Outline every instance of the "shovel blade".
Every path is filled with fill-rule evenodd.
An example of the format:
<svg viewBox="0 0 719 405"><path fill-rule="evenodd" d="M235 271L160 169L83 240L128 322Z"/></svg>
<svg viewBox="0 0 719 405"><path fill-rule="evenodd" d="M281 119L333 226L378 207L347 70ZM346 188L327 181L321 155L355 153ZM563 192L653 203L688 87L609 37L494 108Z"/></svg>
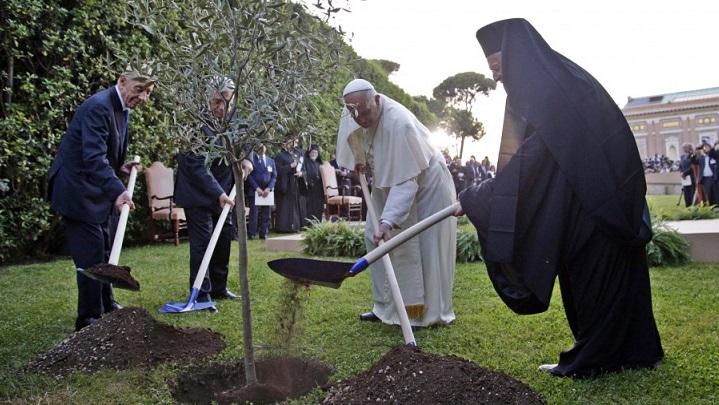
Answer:
<svg viewBox="0 0 719 405"><path fill-rule="evenodd" d="M216 302L209 301L211 302L168 302L158 310L162 313L182 313L194 311L203 310L216 305Z"/></svg>
<svg viewBox="0 0 719 405"><path fill-rule="evenodd" d="M103 267L95 266L87 269L77 268L77 272L105 284L109 284L116 288L134 291L139 291L140 289L139 283L129 274L129 268L125 268L117 266L117 269L112 269L112 271L107 271L112 265L105 264ZM112 274L113 271L127 272L127 275L121 277Z"/></svg>
<svg viewBox="0 0 719 405"><path fill-rule="evenodd" d="M328 287L336 289L340 287L345 278L353 276L349 273L355 263L328 261L304 258L285 258L275 260L268 262L268 266L277 273L285 277L299 282Z"/></svg>
<svg viewBox="0 0 719 405"><path fill-rule="evenodd" d="M182 313L201 310L209 308L215 306L216 302L211 301L205 302L198 302L197 299L199 295L199 288L192 288L187 302L168 302L158 310L162 313Z"/></svg>

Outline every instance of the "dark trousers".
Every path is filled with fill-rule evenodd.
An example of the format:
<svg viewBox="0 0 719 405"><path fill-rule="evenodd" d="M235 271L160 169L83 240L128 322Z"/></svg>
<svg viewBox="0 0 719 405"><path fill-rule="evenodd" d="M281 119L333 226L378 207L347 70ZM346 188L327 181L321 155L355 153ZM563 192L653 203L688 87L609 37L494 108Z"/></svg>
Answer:
<svg viewBox="0 0 719 405"><path fill-rule="evenodd" d="M190 246L190 287L192 288L198 273L216 225L222 212L219 208L215 211L205 208L185 208L188 235ZM198 302L205 302L210 300L210 295L222 294L226 291L229 261L232 237L232 215L227 215L210 260L200 288Z"/></svg>
<svg viewBox="0 0 719 405"><path fill-rule="evenodd" d="M708 201L710 205L719 204L718 198L717 186L713 178L709 177L703 177L700 183L702 184L706 200Z"/></svg>
<svg viewBox="0 0 719 405"><path fill-rule="evenodd" d="M261 238L266 238L268 234L271 220L271 206L257 206L255 203L255 194L248 196L248 204L250 208L248 226L248 238L254 238L257 232ZM258 227L258 215L259 217L259 230Z"/></svg>
<svg viewBox="0 0 719 405"><path fill-rule="evenodd" d="M110 249L115 227L110 228L109 223L116 223L116 216L112 216L106 224L92 224L63 217L68 244L73 261L77 268L87 269L97 264L108 263ZM112 286L95 280L77 271L76 279L78 288L77 318L100 318L114 299Z"/></svg>
<svg viewBox="0 0 719 405"><path fill-rule="evenodd" d="M696 186L683 186L682 190L685 203L685 206L688 207L692 206L694 201L695 187Z"/></svg>

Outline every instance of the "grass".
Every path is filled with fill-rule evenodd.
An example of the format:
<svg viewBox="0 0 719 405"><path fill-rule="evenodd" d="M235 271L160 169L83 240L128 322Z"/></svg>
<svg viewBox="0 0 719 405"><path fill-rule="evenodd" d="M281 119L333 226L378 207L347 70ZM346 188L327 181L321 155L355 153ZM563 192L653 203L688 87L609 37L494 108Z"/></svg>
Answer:
<svg viewBox="0 0 719 405"><path fill-rule="evenodd" d="M571 346L573 340L562 309L558 287L548 312L530 316L517 316L503 304L492 288L482 264L472 263L456 266L454 304L457 320L450 325L417 331L415 335L421 349L427 352L458 355L485 367L503 372L527 383L551 404L719 404L719 264L698 263L678 268L652 268L651 273L655 314L667 356L656 370L631 371L585 380L561 379L536 371L539 364L556 362L559 352ZM75 271L69 258L54 262L0 268L0 404L173 404L168 387L179 368L170 364L148 372L102 372L90 375L78 374L58 379L25 373L23 369L29 361L72 334L76 307ZM307 292L300 323L302 331L293 342L295 354L326 361L334 367L333 380L352 377L366 369L404 339L398 326L359 323L357 315L370 309L372 300L369 273L365 272L344 282L340 289L313 287ZM189 266L188 245L184 243L177 248L170 244L126 248L119 262L130 267L143 288L140 292L116 291L116 297L123 305L145 307L160 321L182 327L206 327L223 334L228 346L215 360L236 360L242 357L242 324L240 303L223 301L219 305L220 313L161 314L157 310L168 301L187 300ZM268 346L275 342L284 280L267 267L266 261L297 254L266 252L263 241L249 241L254 334L257 357L269 353ZM321 402L322 393L318 390L293 404L316 404ZM237 269L232 268L229 282L230 288L239 292ZM237 248L233 245L232 264L237 263Z"/></svg>

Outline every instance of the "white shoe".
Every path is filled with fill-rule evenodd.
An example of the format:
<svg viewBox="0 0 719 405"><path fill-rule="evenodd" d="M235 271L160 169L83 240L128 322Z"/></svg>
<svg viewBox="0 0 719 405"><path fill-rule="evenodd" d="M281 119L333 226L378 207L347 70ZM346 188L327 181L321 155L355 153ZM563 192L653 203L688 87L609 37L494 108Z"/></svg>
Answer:
<svg viewBox="0 0 719 405"><path fill-rule="evenodd" d="M553 372L555 367L559 365L557 364L542 364L544 365L540 365L538 369L540 371L548 372L552 373Z"/></svg>

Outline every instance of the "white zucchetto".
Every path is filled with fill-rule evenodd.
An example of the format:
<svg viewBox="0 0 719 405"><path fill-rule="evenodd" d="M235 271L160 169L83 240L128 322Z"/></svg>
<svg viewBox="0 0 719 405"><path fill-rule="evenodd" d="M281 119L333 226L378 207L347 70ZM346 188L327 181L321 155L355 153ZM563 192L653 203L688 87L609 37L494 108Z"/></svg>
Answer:
<svg viewBox="0 0 719 405"><path fill-rule="evenodd" d="M344 88L343 93L343 97L356 92L361 91L370 90L374 90L373 85L369 82L363 79L354 79Z"/></svg>

